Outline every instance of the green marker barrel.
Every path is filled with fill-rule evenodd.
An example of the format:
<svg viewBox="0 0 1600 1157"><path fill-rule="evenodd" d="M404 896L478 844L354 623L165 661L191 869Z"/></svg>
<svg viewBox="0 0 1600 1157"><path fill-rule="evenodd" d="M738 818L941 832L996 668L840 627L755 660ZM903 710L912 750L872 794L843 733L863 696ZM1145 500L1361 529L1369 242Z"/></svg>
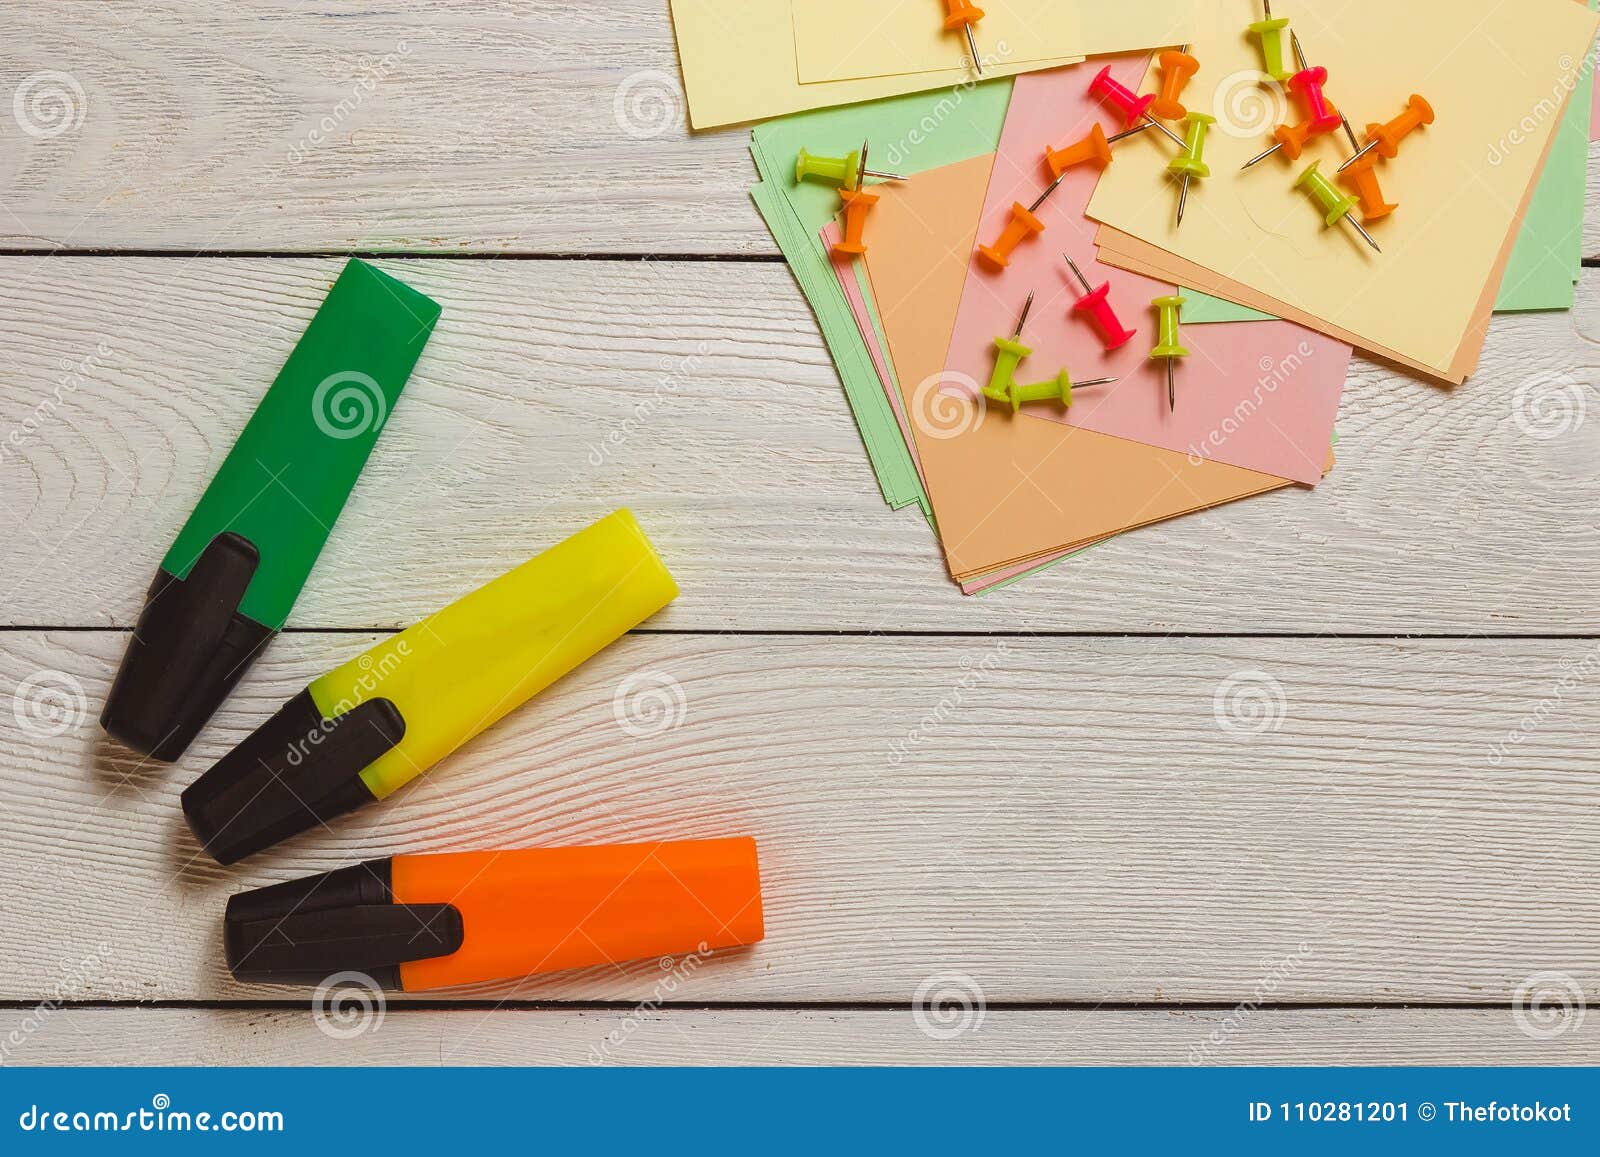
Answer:
<svg viewBox="0 0 1600 1157"><path fill-rule="evenodd" d="M283 626L441 312L436 302L370 266L352 259L345 267L163 559L102 713L101 724L111 735L141 753L168 762L180 756L267 642Z"/></svg>

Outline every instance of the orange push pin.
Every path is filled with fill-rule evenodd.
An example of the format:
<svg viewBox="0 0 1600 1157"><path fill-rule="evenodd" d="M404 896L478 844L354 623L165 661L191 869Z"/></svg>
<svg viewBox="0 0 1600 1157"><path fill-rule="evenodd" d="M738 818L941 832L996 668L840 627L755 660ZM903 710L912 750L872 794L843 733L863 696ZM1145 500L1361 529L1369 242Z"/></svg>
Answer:
<svg viewBox="0 0 1600 1157"><path fill-rule="evenodd" d="M1053 179L1058 179L1069 169L1080 165L1089 164L1102 171L1111 163L1113 156L1110 146L1124 139L1161 126L1153 120L1146 120L1141 124L1107 138L1097 122L1083 138L1059 149L1046 148L1044 159Z"/></svg>
<svg viewBox="0 0 1600 1157"><path fill-rule="evenodd" d="M844 207L844 237L832 246L831 251L835 257L848 258L863 256L868 251L863 239L866 216L880 198L878 194L866 192L863 186L866 173L867 146L864 142L854 189L841 188L840 197Z"/></svg>
<svg viewBox="0 0 1600 1157"><path fill-rule="evenodd" d="M1277 143L1242 166L1241 171L1247 170L1279 152L1284 153L1291 161L1300 159L1309 141L1313 138L1338 127L1340 121L1335 118L1330 128L1327 121L1309 118L1296 125L1278 125L1272 136ZM1330 102L1325 105L1329 114L1336 118L1340 115Z"/></svg>
<svg viewBox="0 0 1600 1157"><path fill-rule="evenodd" d="M959 28L964 30L974 67L979 74L983 72L981 60L975 43L973 25L984 18L985 12L965 0L945 0L947 15L944 25L945 31L953 31Z"/></svg>
<svg viewBox="0 0 1600 1157"><path fill-rule="evenodd" d="M992 245L979 245L978 252L980 261L993 271L1000 271L1007 267L1013 250L1025 239L1044 231L1046 224L1034 214L1061 184L1066 175L1064 170L1029 207L1024 208L1019 201L1013 204L1008 223L1001 235Z"/></svg>
<svg viewBox="0 0 1600 1157"><path fill-rule="evenodd" d="M1386 124L1368 124L1367 129L1369 141L1358 153L1343 165L1339 171L1344 171L1376 149L1384 159L1393 159L1398 156L1400 143L1419 127L1434 124L1435 113L1430 103L1420 95L1414 94L1409 98L1407 110Z"/></svg>
<svg viewBox="0 0 1600 1157"><path fill-rule="evenodd" d="M1163 73L1163 81L1160 93L1150 107L1150 111L1159 118L1173 121L1182 120L1188 113L1180 98L1189 81L1199 71L1199 62L1188 53L1189 45L1184 45L1180 50L1164 52L1157 58Z"/></svg>
<svg viewBox="0 0 1600 1157"><path fill-rule="evenodd" d="M1369 156L1359 161L1349 164L1339 174L1340 180L1348 185L1360 199L1360 206L1364 220L1370 222L1386 217L1397 209L1398 205L1386 202L1375 170L1378 158Z"/></svg>

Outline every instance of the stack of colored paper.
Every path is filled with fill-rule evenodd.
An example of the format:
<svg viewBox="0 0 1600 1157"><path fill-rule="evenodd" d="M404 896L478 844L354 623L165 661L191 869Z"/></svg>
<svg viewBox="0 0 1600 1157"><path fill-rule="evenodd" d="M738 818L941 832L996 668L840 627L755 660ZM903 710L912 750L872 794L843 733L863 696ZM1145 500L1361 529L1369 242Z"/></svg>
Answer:
<svg viewBox="0 0 1600 1157"><path fill-rule="evenodd" d="M1353 342L1432 376L1451 377L1474 359L1487 310L1570 308L1580 260L1588 106L1586 55L1594 19L1569 0L1535 0L1525 50L1572 48L1580 76L1555 102L1549 125L1524 126L1504 157L1469 152L1484 134L1435 131L1457 110L1453 63L1430 49L1423 70L1440 118L1407 141L1406 168L1452 169L1469 214L1438 203L1434 179L1395 182L1419 207L1394 213L1383 255L1364 252L1310 210L1281 159L1241 174L1235 153L1265 147L1236 126L1213 129L1212 178L1194 187L1182 230L1173 225L1176 189L1165 168L1177 149L1153 130L1114 145L1113 165L1070 170L1038 213L1047 228L1019 244L1002 270L973 259L974 251L1050 185L1044 150L1124 123L1090 94L1090 79L1103 68L1131 90L1158 84L1148 51L1033 71L1008 79L801 113L757 127L750 145L762 181L751 192L817 315L886 501L897 509L917 504L937 534L951 575L966 593L978 593L1134 528L1286 487L1309 493L1333 467L1333 427ZM1239 84L1270 96L1242 29L1261 15L1243 0L1200 0L1192 51L1203 63L1185 98L1196 111L1239 100ZM840 232L838 187L795 179L797 155L843 155L869 141L873 165L910 178L873 184L864 258L831 255ZM1030 295L1018 382L1115 378L1112 383L1018 406L981 391L996 366L996 338L1009 338ZM1359 45L1341 59L1351 108L1368 108L1380 88L1397 107L1369 112L1374 123L1400 110L1413 80L1387 50L1383 69L1358 65ZM1112 349L1075 306L1087 292L1067 263L1069 255L1094 287L1104 285L1132 339ZM1183 294L1182 343L1170 402L1164 361L1151 359L1157 340L1155 298ZM802 53L799 87L898 75L888 57L843 55L807 75ZM1439 266L1448 288L1420 277L1418 251ZM1335 38L1309 18L1302 26L1308 48ZM1351 308L1346 295L1385 300L1384 311ZM1319 277L1343 290L1306 299ZM1474 33L1460 28L1464 56L1475 61ZM1290 223L1290 209L1310 217L1315 230ZM1271 268L1270 294L1250 287ZM1509 172L1478 180L1472 165ZM1479 303L1460 284L1477 276Z"/></svg>

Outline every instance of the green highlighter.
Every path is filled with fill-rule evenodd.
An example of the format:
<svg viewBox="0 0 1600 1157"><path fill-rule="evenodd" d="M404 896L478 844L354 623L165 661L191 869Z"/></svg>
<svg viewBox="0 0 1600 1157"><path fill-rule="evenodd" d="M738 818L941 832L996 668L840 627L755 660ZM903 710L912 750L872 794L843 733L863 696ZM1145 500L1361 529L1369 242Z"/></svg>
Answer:
<svg viewBox="0 0 1600 1157"><path fill-rule="evenodd" d="M350 260L160 564L100 720L107 732L138 752L166 762L178 759L269 640L281 629L439 317L440 307L420 292L358 260Z"/></svg>

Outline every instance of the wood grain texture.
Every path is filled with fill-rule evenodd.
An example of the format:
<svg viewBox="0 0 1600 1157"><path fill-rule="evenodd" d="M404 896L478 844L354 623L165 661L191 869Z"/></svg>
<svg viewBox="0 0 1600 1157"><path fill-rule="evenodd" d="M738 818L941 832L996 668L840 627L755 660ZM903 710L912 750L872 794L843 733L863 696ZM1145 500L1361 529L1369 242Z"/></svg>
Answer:
<svg viewBox="0 0 1600 1157"><path fill-rule="evenodd" d="M363 1019L357 1005L345 1006L355 1019L331 1021L344 1032L363 1025L364 1031L339 1039L319 1030L309 999L305 1010L138 1009L0 1010L0 1049L17 1032L5 1060L9 1065L593 1065L1130 1065L1530 1065L1593 1064L1600 1059L1600 1016L1572 1017L1536 1027L1551 1034L1541 1040L1522 1031L1510 1010L1114 1011L972 1009L934 1026L937 1034L968 1026L944 1040L923 1031L911 1009L847 1011L660 1009L636 1010L386 1010Z"/></svg>
<svg viewBox="0 0 1600 1157"><path fill-rule="evenodd" d="M49 0L10 3L0 73L18 79L46 70L68 73L82 92L70 97L83 116L76 129L39 138L13 132L0 156L0 246L318 251L362 249L560 253L777 253L746 194L755 177L744 129L689 134L666 0L608 0L600 6L548 0L518 0L493 6L408 0L322 12L288 0L250 0L221 6L192 0L74 5L70 20ZM1600 221L1590 208L1585 251L1600 254Z"/></svg>
<svg viewBox="0 0 1600 1157"><path fill-rule="evenodd" d="M932 534L916 514L884 507L816 326L783 266L761 264L407 260L380 264L443 302L445 314L290 623L305 627L393 627L412 621L619 505L631 505L656 541L685 592L651 627L688 630L958 630L1551 634L1600 632L1591 576L1600 568L1600 345L1600 274L1585 275L1575 312L1496 318L1478 376L1452 394L1357 360L1340 415L1339 468L1318 490L1278 493L1126 536L992 597L963 600L947 580ZM15 625L130 626L155 566L339 269L338 259L0 258L0 306L11 320L0 375L0 621Z"/></svg>
<svg viewBox="0 0 1600 1157"><path fill-rule="evenodd" d="M1564 974L1592 1004L1600 995L1600 927L1588 886L1600 864L1591 739L1600 723L1600 656L1593 641L1372 641L650 636L625 639L391 800L227 870L201 857L180 820L178 791L312 677L369 642L362 634L292 634L277 640L178 768L147 766L103 740L92 721L126 637L112 632L0 632L0 692L24 706L65 703L65 715L25 712L0 732L0 888L15 935L0 958L0 999L40 999L65 972L84 974L75 999L233 999L282 996L285 990L232 984L220 964L220 911L231 892L392 852L749 835L761 844L768 940L751 950L716 954L681 985L674 1001L908 1001L929 977L962 972L992 1001L1236 1002L1264 990L1281 1001L1506 1002L1535 973ZM646 1000L664 973L648 961L448 994L541 999ZM637 708L638 672L669 688L655 734L631 735L618 724L617 703Z"/></svg>

